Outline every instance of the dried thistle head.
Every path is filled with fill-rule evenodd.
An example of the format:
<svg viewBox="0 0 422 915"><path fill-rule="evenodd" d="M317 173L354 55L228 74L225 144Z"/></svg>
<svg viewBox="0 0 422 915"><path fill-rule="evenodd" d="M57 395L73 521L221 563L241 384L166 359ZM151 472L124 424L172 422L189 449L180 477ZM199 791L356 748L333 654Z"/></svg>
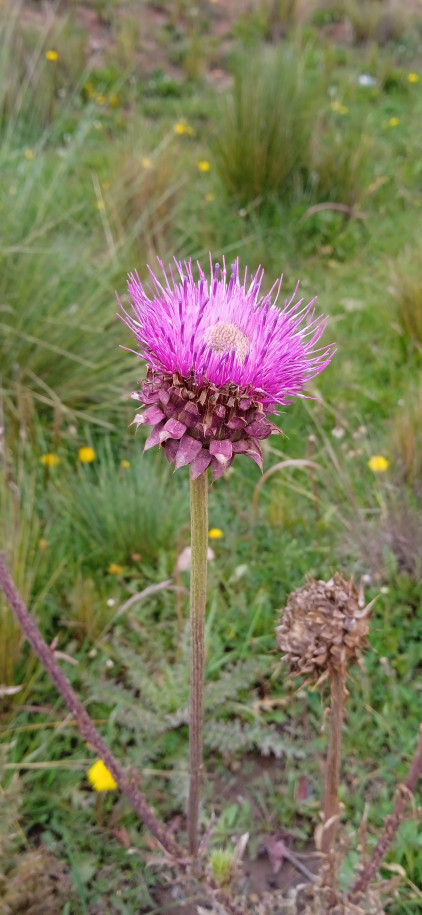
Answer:
<svg viewBox="0 0 422 915"><path fill-rule="evenodd" d="M372 604L366 607L353 582L348 580L340 572L327 582L311 579L303 586L290 594L286 607L282 613L281 621L276 630L277 643L292 673L299 675L310 675L317 680L333 671L344 673L349 665L357 661L362 650L366 647L369 628L369 616Z"/></svg>

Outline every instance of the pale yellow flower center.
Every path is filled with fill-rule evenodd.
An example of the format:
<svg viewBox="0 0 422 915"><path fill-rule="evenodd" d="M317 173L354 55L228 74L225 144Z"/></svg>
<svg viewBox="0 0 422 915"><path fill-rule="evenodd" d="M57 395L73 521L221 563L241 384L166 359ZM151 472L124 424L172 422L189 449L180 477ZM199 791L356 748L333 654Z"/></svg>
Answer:
<svg viewBox="0 0 422 915"><path fill-rule="evenodd" d="M236 325L231 322L220 322L207 328L204 336L205 340L212 348L215 352L223 354L234 350L239 361L243 363L250 349L250 341L246 334Z"/></svg>

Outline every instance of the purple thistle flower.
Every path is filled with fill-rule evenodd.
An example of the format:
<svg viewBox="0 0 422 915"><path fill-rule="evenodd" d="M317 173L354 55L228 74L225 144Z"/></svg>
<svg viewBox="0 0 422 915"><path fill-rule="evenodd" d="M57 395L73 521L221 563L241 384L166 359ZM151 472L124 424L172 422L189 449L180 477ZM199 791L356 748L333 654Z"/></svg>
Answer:
<svg viewBox="0 0 422 915"><path fill-rule="evenodd" d="M315 316L314 299L305 306L302 300L294 303L296 294L280 308L276 304L281 288L281 278L266 296L260 294L263 272L262 267L248 280L247 269L241 283L237 259L228 280L224 260L222 270L211 262L211 276L209 282L199 265L199 280L195 283L190 262L182 264L175 260L175 272L170 265L170 281L160 261L164 281L160 281L150 269L152 298L148 296L137 274L129 276L128 283L133 313L120 316L134 334L139 348L136 354L145 360L148 372L139 392L133 395L146 409L135 417L134 423L154 426L145 444L145 450L157 445L164 445L167 459L177 468L189 464L193 480L210 465L214 481L228 469L237 453L250 456L262 470L262 455L259 441L280 431L267 416L295 396L302 396L305 385L329 364L334 351L333 345L318 348L317 344L325 328L327 319ZM270 298L276 289L274 303Z"/></svg>

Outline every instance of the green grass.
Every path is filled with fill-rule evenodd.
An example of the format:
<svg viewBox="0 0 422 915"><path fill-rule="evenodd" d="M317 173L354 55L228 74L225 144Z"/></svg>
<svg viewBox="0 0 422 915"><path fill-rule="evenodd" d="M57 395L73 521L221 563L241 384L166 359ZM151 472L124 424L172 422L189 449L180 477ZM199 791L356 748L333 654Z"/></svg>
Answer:
<svg viewBox="0 0 422 915"><path fill-rule="evenodd" d="M264 468L286 458L311 457L321 468L312 475L293 469L275 474L263 485L255 526L251 506L260 472L242 457L210 494L210 526L223 530L210 564L207 633L208 719L203 827L215 806L217 822L211 846L214 851L249 830L251 853L257 853L261 833L287 831L299 845L313 837L321 801L320 769L325 747L322 698L287 681L275 648L274 631L279 609L307 574L327 579L338 567L368 581L368 599L377 595L369 650L350 678L342 791L350 850L343 867L346 882L355 866L356 834L367 801L369 845L392 807L395 787L410 765L420 719L421 514L420 417L420 264L422 79L414 46L420 23L387 44L346 46L327 38L327 28L340 17L334 3L295 30L290 4L264 5L229 22L221 4L204 7L197 22L186 4L142 4L151 20L130 43L118 2L91 4L106 49L100 60L89 55L76 4L68 16L29 18L26 5L3 4L0 55L0 200L1 548L46 638L78 663L60 662L122 761L142 769L150 800L167 819L184 814L187 750L187 597L165 587L124 608L132 596L175 577L176 558L189 543L188 482L184 470L171 475L161 454L142 454L144 435L130 429L134 410L130 395L143 371L116 313L115 290L124 297L127 272L173 256L239 260L253 268L263 263L267 290L282 271L285 297L301 278L301 294L331 316L326 338L337 340L338 354L309 391L315 399L293 403L277 420L286 437L264 443ZM40 845L69 867L73 891L64 913L149 912L162 874L139 861L150 854L147 836L118 794L97 802L84 777L92 755L65 717L59 699L23 643L4 602L0 600L0 685L21 685L21 692L0 698L3 783L14 810L21 797L19 824L0 807L0 848L5 841L7 887L19 886L23 850ZM389 915L417 912L422 884L422 853L415 819L405 823L387 859L407 871L396 900L385 905ZM374 476L367 463L375 453L390 460L387 472ZM80 464L77 449L87 445L96 451L93 464ZM51 469L40 461L49 452L61 461ZM147 39L155 42L153 65L147 56ZM371 74L376 84L360 86L360 75ZM176 582L188 589L189 573L181 572ZM57 49L58 61L46 60L47 49ZM174 131L180 122L190 126L186 134Z"/></svg>

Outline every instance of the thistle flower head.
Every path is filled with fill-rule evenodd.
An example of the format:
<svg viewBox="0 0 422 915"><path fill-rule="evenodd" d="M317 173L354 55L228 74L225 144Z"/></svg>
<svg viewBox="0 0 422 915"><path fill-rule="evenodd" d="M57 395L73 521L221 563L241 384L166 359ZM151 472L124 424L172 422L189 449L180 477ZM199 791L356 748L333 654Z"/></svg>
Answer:
<svg viewBox="0 0 422 915"><path fill-rule="evenodd" d="M306 584L289 595L287 605L282 614L280 625L276 629L277 644L289 666L291 673L299 675L309 675L317 681L332 670L344 673L349 665L357 661L362 650L367 644L367 636L369 629L369 617L372 603L365 608L354 584L339 573L327 582L310 579Z"/></svg>
<svg viewBox="0 0 422 915"><path fill-rule="evenodd" d="M209 281L198 264L199 280L194 279L191 262L183 264L175 261L175 268L169 267L169 278L160 262L163 276L161 281L150 271L151 282L148 295L137 274L129 276L128 287L133 313L124 312L123 319L136 338L139 356L145 360L148 372L139 392L133 395L146 409L135 417L136 426L145 423L154 427L145 445L146 450L158 444L164 445L168 460L177 467L189 464L193 480L210 465L214 481L226 471L237 454L246 454L262 468L262 456L259 441L280 430L267 417L281 405L302 394L305 385L328 364L333 353L333 346L318 348L317 344L325 328L326 319L315 317L313 300L304 306L302 299L294 303L295 295L280 308L276 304L281 286L281 279L267 295L261 295L262 269L248 279L247 270L241 280L237 260L228 278L225 264L211 266Z"/></svg>

